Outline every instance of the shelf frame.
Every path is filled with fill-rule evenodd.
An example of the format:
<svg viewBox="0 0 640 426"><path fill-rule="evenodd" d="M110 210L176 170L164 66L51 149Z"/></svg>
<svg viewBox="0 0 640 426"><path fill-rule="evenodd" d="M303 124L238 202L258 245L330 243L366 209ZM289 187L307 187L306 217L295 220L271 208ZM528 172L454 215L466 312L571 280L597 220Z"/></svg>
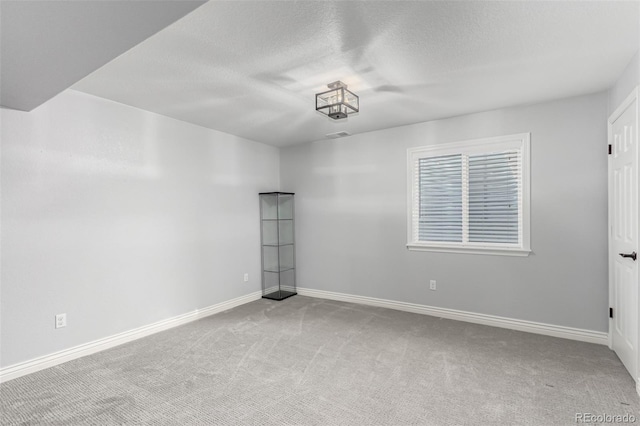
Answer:
<svg viewBox="0 0 640 426"><path fill-rule="evenodd" d="M259 192L260 216L261 256L262 274L262 290L263 298L273 300L283 300L288 298L297 294L296 289L295 237L295 206L294 193L288 192ZM265 265L265 247L277 248L277 270L267 269ZM264 243L264 222L276 222L276 244L271 243L267 244ZM275 196L275 206L276 218L264 218L265 212L263 206L266 202L262 197L270 197ZM291 243L280 243L281 237L281 230L280 226L281 222L291 222ZM292 267L282 267L281 251L280 247L287 247L292 246ZM291 204L291 218L280 218L281 202L281 197L287 197ZM282 280L282 274L291 270L293 274L293 281L292 286L284 286ZM274 291L275 286L267 287L266 274L277 274L277 289Z"/></svg>

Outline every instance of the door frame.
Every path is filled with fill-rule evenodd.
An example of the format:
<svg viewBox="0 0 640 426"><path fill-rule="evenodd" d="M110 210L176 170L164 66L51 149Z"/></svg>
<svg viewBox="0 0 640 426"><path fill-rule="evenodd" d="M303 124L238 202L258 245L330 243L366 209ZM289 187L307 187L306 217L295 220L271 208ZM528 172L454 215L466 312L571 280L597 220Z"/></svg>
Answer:
<svg viewBox="0 0 640 426"><path fill-rule="evenodd" d="M613 262L614 254L612 250L612 210L613 206L612 197L613 195L611 169L612 158L608 155L607 164L608 188L608 223L607 227L608 239L608 280L609 307L614 307L614 316L616 308L613 293ZM613 145L612 134L612 125L633 102L637 101L636 106L637 124L640 125L640 97L639 99L640 86L636 86L631 92L609 117L607 121L607 145ZM636 343L636 355L637 357L635 377L632 377L636 383L636 391L640 396L640 349L638 348L640 344L640 272L638 275L638 305L636 308L638 311L637 322L638 320ZM613 319L609 317L608 344L609 348L613 350ZM636 167L640 169L640 150L640 146L636 146ZM640 194L640 171L636 169L636 177L638 180L636 188ZM636 130L636 144L640 143L640 131ZM636 241L640 242L640 224L635 231L638 233ZM638 202L638 196L635 201Z"/></svg>

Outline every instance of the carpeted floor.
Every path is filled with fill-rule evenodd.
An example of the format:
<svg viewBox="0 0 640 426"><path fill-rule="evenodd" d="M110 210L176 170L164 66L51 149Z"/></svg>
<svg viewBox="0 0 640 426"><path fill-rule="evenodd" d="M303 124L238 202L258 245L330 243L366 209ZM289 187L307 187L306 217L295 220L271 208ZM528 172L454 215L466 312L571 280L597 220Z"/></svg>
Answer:
<svg viewBox="0 0 640 426"><path fill-rule="evenodd" d="M576 413L640 415L640 402L633 381L615 355L607 347L373 307L297 296L278 302L264 299L167 331L0 385L2 425L113 425L513 425L576 425Z"/></svg>

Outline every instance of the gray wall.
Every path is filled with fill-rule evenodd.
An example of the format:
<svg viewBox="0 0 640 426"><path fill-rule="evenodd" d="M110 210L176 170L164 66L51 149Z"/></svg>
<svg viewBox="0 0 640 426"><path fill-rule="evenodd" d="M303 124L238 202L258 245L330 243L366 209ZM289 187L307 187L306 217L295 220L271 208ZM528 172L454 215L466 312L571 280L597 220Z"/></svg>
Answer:
<svg viewBox="0 0 640 426"><path fill-rule="evenodd" d="M2 109L1 318L1 366L7 366L202 308L260 290L259 213L257 192L279 188L279 156L278 149L69 90L29 113ZM54 314L67 313L68 327L54 330ZM249 283L243 283L243 272L251 274Z"/></svg>
<svg viewBox="0 0 640 426"><path fill-rule="evenodd" d="M608 111L608 115L612 114L615 110L626 98L637 85L640 84L640 52L637 52L627 66L614 85L610 88L608 100L609 104Z"/></svg>
<svg viewBox="0 0 640 426"><path fill-rule="evenodd" d="M323 140L281 150L281 190L296 192L297 285L303 287L408 302L597 331L607 331L608 284L607 265L607 188L606 123L608 103L607 92L540 104L504 109L378 131L335 140ZM418 252L407 251L406 149L411 147L517 133L531 132L532 182L531 237L533 254L525 258L515 257ZM438 291L429 291L429 279L437 279Z"/></svg>

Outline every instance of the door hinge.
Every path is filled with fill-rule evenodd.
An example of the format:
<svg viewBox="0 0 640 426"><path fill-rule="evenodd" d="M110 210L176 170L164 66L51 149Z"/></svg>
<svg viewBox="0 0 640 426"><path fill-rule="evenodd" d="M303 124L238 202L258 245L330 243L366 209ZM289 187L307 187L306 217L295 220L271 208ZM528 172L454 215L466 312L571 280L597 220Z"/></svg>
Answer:
<svg viewBox="0 0 640 426"><path fill-rule="evenodd" d="M613 308L610 307L609 310L609 318L613 318Z"/></svg>
<svg viewBox="0 0 640 426"><path fill-rule="evenodd" d="M612 153L612 146L610 143L608 146L608 154L611 155Z"/></svg>

